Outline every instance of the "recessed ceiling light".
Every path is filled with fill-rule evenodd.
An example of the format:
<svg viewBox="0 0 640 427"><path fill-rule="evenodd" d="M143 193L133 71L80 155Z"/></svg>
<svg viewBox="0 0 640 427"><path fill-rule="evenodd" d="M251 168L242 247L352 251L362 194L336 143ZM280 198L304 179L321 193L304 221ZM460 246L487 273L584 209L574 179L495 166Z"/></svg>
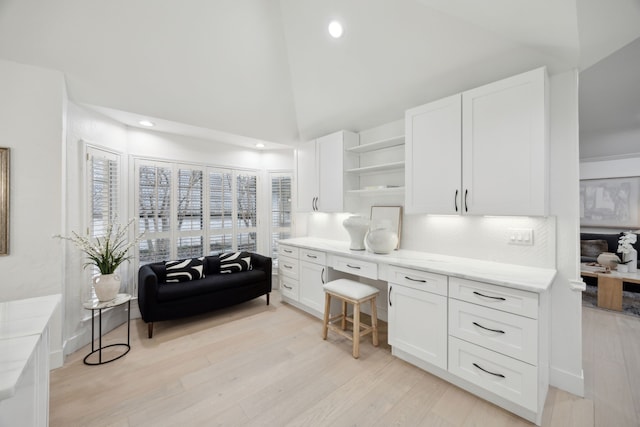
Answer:
<svg viewBox="0 0 640 427"><path fill-rule="evenodd" d="M343 34L343 28L341 23L337 21L334 20L329 23L328 30L330 34L333 38L340 38Z"/></svg>
<svg viewBox="0 0 640 427"><path fill-rule="evenodd" d="M263 148L265 147L264 143L256 143L256 148Z"/></svg>
<svg viewBox="0 0 640 427"><path fill-rule="evenodd" d="M146 127L153 127L155 124L152 122L148 120L143 120L139 121L139 124Z"/></svg>

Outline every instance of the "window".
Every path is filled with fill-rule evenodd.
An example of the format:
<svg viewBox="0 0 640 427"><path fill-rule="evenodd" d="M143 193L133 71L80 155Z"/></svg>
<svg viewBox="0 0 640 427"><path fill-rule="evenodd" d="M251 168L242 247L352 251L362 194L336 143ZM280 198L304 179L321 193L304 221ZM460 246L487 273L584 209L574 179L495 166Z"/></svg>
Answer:
<svg viewBox="0 0 640 427"><path fill-rule="evenodd" d="M277 244L277 240L291 238L292 220L292 173L271 173L270 177L271 185L271 255L277 267L277 255L278 251Z"/></svg>
<svg viewBox="0 0 640 427"><path fill-rule="evenodd" d="M120 196L120 155L116 153L88 145L86 158L87 164L86 170L88 183L87 188L88 215L87 222L87 233L92 239L105 236L109 223L119 222ZM86 270L88 275L86 279L91 282L88 278L100 273L97 267L93 266ZM82 297L92 298L96 296L92 286L89 294Z"/></svg>
<svg viewBox="0 0 640 427"><path fill-rule="evenodd" d="M145 239L138 244L139 253L139 261L141 265L170 258L171 222L171 193L172 173L171 166L151 163L138 165L137 170L137 204L138 210L137 215L139 232L145 232Z"/></svg>
<svg viewBox="0 0 640 427"><path fill-rule="evenodd" d="M257 174L252 172L242 172L229 169L199 167L190 165L148 161L136 159L137 216L139 232L145 232L145 239L138 246L140 264L173 259L179 259L218 254L227 251L238 250L257 251L258 208L257 203Z"/></svg>

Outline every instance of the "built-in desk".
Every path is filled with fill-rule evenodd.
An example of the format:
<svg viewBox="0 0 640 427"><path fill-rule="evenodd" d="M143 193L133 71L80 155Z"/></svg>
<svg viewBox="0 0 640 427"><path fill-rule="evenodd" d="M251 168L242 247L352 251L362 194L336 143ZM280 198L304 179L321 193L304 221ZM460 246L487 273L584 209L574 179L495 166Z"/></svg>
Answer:
<svg viewBox="0 0 640 427"><path fill-rule="evenodd" d="M315 238L294 238L279 241L279 278L283 300L318 317L322 317L322 284L346 274L381 288L382 313L386 313L392 354L529 420L540 424L548 387L549 367L549 289L557 272L553 269L538 268L406 250L401 250L385 255L349 250L349 243Z"/></svg>
<svg viewBox="0 0 640 427"><path fill-rule="evenodd" d="M60 301L60 295L52 295L0 303L0 426L18 425L23 426L48 426L49 380L49 323L52 315Z"/></svg>

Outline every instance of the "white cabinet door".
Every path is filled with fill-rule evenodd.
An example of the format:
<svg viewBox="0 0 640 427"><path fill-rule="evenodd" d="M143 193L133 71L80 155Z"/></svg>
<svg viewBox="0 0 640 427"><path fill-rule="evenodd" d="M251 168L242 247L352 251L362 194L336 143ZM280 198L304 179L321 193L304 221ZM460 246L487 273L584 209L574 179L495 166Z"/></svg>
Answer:
<svg viewBox="0 0 640 427"><path fill-rule="evenodd" d="M407 213L459 214L461 209L461 120L461 95L457 94L407 111L405 115L405 183L406 189L405 208Z"/></svg>
<svg viewBox="0 0 640 427"><path fill-rule="evenodd" d="M393 283L389 283L388 332L388 340L390 345L396 348L443 369L447 369L447 297L418 290Z"/></svg>
<svg viewBox="0 0 640 427"><path fill-rule="evenodd" d="M318 196L318 179L316 149L316 140L304 143L299 145L296 151L296 177L297 187L296 196L297 212L309 212L314 211Z"/></svg>
<svg viewBox="0 0 640 427"><path fill-rule="evenodd" d="M344 172L343 165L343 132L339 132L323 137L317 139L318 167L319 194L318 205L318 210L324 212L339 212L343 211L343 196L344 192L343 183Z"/></svg>
<svg viewBox="0 0 640 427"><path fill-rule="evenodd" d="M468 194L463 202L471 215L547 215L547 152L548 148L546 124L546 72L544 68L534 70L462 93L463 168L463 191Z"/></svg>
<svg viewBox="0 0 640 427"><path fill-rule="evenodd" d="M322 315L324 311L324 292L322 287L326 280L326 266L305 261L301 261L299 275L299 302L304 305L316 311Z"/></svg>

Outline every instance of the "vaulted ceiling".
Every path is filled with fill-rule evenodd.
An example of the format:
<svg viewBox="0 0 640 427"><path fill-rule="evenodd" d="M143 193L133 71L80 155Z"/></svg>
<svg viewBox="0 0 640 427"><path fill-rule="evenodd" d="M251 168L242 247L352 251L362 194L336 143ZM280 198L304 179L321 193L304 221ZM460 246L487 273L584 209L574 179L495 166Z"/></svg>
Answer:
<svg viewBox="0 0 640 427"><path fill-rule="evenodd" d="M0 58L65 72L69 96L74 102L90 105L125 122L147 116L161 123L160 130L189 133L220 140L226 137L249 140L258 139L291 145L339 129L361 130L401 118L406 108L542 65L548 66L551 74L573 68L586 69L640 36L640 1L634 0L363 0L49 0L0 0ZM341 39L332 39L325 29L331 19L340 19L346 30Z"/></svg>

